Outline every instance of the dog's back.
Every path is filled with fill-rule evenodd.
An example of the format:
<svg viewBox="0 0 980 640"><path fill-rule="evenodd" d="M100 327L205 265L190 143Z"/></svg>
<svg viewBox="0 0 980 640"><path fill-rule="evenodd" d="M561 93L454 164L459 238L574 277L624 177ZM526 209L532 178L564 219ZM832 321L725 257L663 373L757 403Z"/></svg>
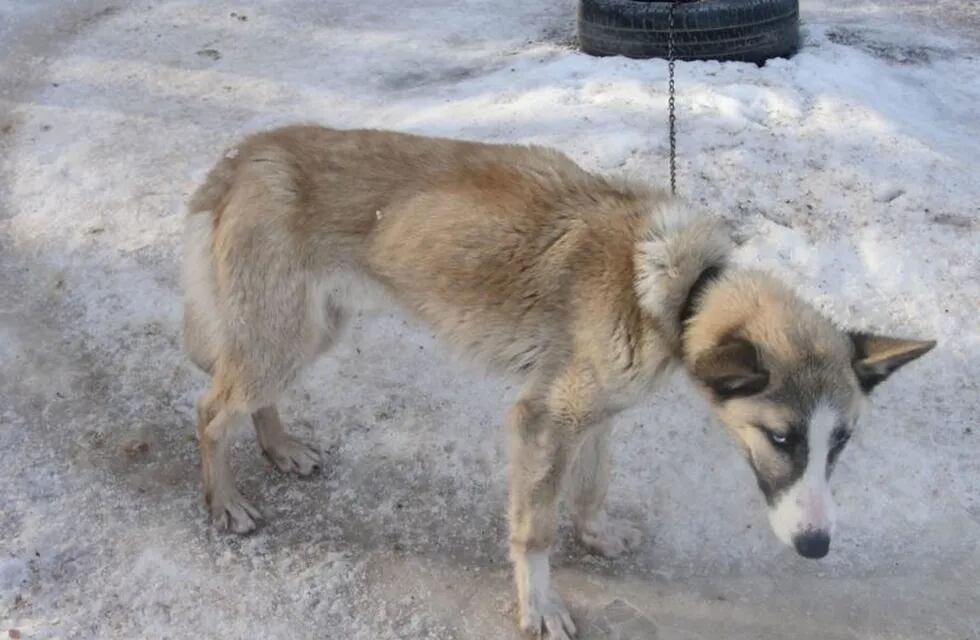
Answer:
<svg viewBox="0 0 980 640"><path fill-rule="evenodd" d="M480 181L472 169L481 166L507 166L545 174L563 171L582 179L591 177L560 153L547 149L514 145L493 145L375 130L337 130L316 126L296 125L257 134L228 151L187 204L191 213L210 211L218 228L235 190L246 190L265 206L234 210L234 216L288 216L287 225L307 242L341 236L360 239L372 231L379 219L378 212L401 200L430 188L440 189L459 179ZM483 177L484 187L508 175L490 172Z"/></svg>
<svg viewBox="0 0 980 640"><path fill-rule="evenodd" d="M344 308L369 306L381 296L394 299L463 351L490 366L523 371L531 368L556 340L570 340L573 297L578 315L592 305L617 306L631 290L634 244L647 225L650 202L657 194L590 175L557 151L533 147L484 144L369 130L342 131L299 125L249 137L219 162L190 201L191 212L209 212L209 223L191 219L188 240L188 347L196 361L214 361L214 339L236 330L199 317L206 314L245 319L251 327L262 327L283 312L310 318L314 326L330 322L322 314L342 316ZM316 331L298 331L301 341L319 352ZM288 289L291 300L273 304ZM257 335L245 339L251 351Z"/></svg>

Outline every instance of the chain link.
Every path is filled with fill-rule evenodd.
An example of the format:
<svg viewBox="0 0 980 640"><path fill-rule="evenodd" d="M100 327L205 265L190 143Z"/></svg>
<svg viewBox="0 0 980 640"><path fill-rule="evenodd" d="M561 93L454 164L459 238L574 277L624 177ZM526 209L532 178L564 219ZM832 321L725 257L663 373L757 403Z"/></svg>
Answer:
<svg viewBox="0 0 980 640"><path fill-rule="evenodd" d="M676 196L676 128L675 105L675 78L674 37L674 24L676 0L670 2L668 13L668 51L667 55L668 61L668 94L669 152L669 169L671 194Z"/></svg>

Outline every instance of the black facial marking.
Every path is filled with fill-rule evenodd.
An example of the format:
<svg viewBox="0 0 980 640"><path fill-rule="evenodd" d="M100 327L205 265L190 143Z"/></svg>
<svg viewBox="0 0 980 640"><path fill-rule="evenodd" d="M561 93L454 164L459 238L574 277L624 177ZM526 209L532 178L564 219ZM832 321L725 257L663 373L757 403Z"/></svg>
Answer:
<svg viewBox="0 0 980 640"><path fill-rule="evenodd" d="M850 432L841 425L834 430L831 436L831 441L827 461L827 469L826 473L828 480L833 470L837 460L850 438Z"/></svg>
<svg viewBox="0 0 980 640"><path fill-rule="evenodd" d="M777 432L766 428L760 425L753 425L766 435L769 446L773 447L777 455L782 456L790 465L790 472L776 476L764 473L750 460L759 487L762 491L768 504L772 505L780 494L801 478L805 471L808 457L807 422L791 425L788 430Z"/></svg>

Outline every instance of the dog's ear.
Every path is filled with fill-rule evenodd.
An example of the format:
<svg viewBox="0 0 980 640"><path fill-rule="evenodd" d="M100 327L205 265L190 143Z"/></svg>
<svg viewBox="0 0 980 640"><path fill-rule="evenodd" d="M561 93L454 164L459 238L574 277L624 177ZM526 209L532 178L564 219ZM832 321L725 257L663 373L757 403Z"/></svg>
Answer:
<svg viewBox="0 0 980 640"><path fill-rule="evenodd" d="M914 360L928 352L936 345L935 341L926 341L896 338L860 332L849 332L849 336L854 348L853 367L863 392L868 393L898 368Z"/></svg>
<svg viewBox="0 0 980 640"><path fill-rule="evenodd" d="M769 381L769 372L762 367L755 346L747 340L740 338L730 338L699 356L692 370L694 377L709 388L722 400L753 395L765 389Z"/></svg>

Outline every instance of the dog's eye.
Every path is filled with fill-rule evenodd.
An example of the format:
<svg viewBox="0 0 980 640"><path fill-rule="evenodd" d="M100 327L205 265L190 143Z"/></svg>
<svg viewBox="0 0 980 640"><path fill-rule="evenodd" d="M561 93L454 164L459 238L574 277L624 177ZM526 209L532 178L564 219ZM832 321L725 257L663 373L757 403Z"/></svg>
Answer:
<svg viewBox="0 0 980 640"><path fill-rule="evenodd" d="M751 425L762 432L774 447L781 449L789 448L793 443L793 437L791 432L783 433L777 432L758 424Z"/></svg>
<svg viewBox="0 0 980 640"><path fill-rule="evenodd" d="M780 433L757 424L754 427L763 433L772 445L778 449L784 449L788 447L792 444L792 435L788 433Z"/></svg>
<svg viewBox="0 0 980 640"><path fill-rule="evenodd" d="M787 435L774 432L770 431L767 431L768 438L774 446L779 447L785 447L788 442L788 437Z"/></svg>
<svg viewBox="0 0 980 640"><path fill-rule="evenodd" d="M828 454L828 469L832 471L837 459L842 452L851 436L851 433L843 428L838 428L833 433L831 437L831 445Z"/></svg>

